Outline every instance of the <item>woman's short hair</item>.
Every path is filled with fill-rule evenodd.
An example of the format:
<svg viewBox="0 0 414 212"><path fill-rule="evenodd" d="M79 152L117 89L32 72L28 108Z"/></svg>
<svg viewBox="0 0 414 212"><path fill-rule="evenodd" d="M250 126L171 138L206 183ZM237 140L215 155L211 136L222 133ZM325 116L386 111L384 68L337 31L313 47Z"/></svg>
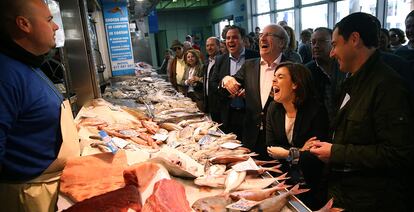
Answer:
<svg viewBox="0 0 414 212"><path fill-rule="evenodd" d="M312 78L312 75L309 69L305 66L303 64L290 62L282 62L276 67L275 72L276 72L279 68L286 67L289 72L292 82L296 84L296 89L294 90L296 98L295 97L294 104L296 108L297 108L310 98L314 98L315 92L314 86Z"/></svg>

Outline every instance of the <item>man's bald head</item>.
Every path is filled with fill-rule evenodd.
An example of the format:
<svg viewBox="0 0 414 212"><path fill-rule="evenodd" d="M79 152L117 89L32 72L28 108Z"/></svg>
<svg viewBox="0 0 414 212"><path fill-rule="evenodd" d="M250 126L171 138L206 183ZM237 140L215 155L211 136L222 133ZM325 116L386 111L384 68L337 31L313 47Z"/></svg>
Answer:
<svg viewBox="0 0 414 212"><path fill-rule="evenodd" d="M16 17L21 16L27 17L28 19L31 15L32 17L32 12L33 10L31 9L35 3L41 3L45 4L46 3L42 0L9 0L5 1L0 1L0 21L1 19L0 24L1 29L6 29L1 32L2 34L7 33L4 35L11 36L17 30L16 21Z"/></svg>

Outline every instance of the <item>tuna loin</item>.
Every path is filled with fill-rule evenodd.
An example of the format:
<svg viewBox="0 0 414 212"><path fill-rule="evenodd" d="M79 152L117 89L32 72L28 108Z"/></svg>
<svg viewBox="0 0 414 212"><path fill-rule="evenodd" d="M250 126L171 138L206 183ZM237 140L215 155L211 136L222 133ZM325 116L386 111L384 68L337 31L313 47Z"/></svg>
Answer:
<svg viewBox="0 0 414 212"><path fill-rule="evenodd" d="M174 180L162 179L155 184L153 193L146 201L142 209L142 212L187 212L192 211L186 198L185 188L179 183Z"/></svg>
<svg viewBox="0 0 414 212"><path fill-rule="evenodd" d="M139 193L137 187L132 185L127 185L126 187L122 188L97 196L87 199L77 203L64 211L71 212L90 212L94 211L98 212L108 212L112 211L123 212L127 212L130 208L136 211L140 211L142 206Z"/></svg>
<svg viewBox="0 0 414 212"><path fill-rule="evenodd" d="M75 202L78 202L91 197L99 195L121 188L125 186L123 175L124 168L127 167L127 161L125 151L119 151L114 155L111 153L104 153L86 156L83 156L69 159L66 164L61 177L60 192L66 195Z"/></svg>

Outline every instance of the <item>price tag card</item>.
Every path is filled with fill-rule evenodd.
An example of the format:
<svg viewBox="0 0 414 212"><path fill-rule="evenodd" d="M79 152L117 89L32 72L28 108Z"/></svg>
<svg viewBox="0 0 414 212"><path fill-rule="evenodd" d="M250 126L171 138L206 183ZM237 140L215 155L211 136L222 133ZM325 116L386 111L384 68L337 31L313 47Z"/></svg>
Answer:
<svg viewBox="0 0 414 212"><path fill-rule="evenodd" d="M129 144L129 142L123 139L117 137L113 137L112 140L114 144L118 147L122 149Z"/></svg>
<svg viewBox="0 0 414 212"><path fill-rule="evenodd" d="M208 133L208 135L216 136L219 137L223 135L222 133L212 130L209 130Z"/></svg>
<svg viewBox="0 0 414 212"><path fill-rule="evenodd" d="M163 134L156 134L152 136L153 139L158 140L165 141L168 137L168 133L167 135Z"/></svg>
<svg viewBox="0 0 414 212"><path fill-rule="evenodd" d="M228 149L234 149L238 147L242 146L242 144L231 142L227 142L222 144L221 143L221 147Z"/></svg>
<svg viewBox="0 0 414 212"><path fill-rule="evenodd" d="M209 144L214 141L211 136L207 135L204 136L198 141L198 144L201 146Z"/></svg>
<svg viewBox="0 0 414 212"><path fill-rule="evenodd" d="M249 211L255 206L261 203L260 201L252 201L244 199L240 199L240 200L236 202L226 206L226 208L234 210L243 211Z"/></svg>
<svg viewBox="0 0 414 212"><path fill-rule="evenodd" d="M239 171L255 170L259 170L259 168L256 164L252 158L249 158L249 159L243 162L237 163L236 165L232 166L232 169L236 170L234 171L238 171L241 172Z"/></svg>
<svg viewBox="0 0 414 212"><path fill-rule="evenodd" d="M168 143L167 142L167 146L172 147L170 148L175 148L181 145L181 143L177 141L173 141Z"/></svg>

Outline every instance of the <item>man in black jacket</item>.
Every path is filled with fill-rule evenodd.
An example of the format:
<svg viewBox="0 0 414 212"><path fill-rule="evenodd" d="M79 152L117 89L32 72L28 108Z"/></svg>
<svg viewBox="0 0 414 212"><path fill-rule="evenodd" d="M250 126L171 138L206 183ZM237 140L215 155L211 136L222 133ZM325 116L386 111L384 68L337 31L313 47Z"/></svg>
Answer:
<svg viewBox="0 0 414 212"><path fill-rule="evenodd" d="M214 72L211 80L209 83L213 88L217 89L224 76L236 74L247 59L260 57L258 53L247 49L245 49L243 40L246 34L243 28L236 26L228 26L226 29L226 46L229 52L216 58ZM241 96L234 98L229 98L226 96L219 99L219 107L221 114L221 120L223 124L221 128L224 132L228 133L232 132L236 134L239 140L242 136L243 123L245 112L245 107L244 98Z"/></svg>
<svg viewBox="0 0 414 212"><path fill-rule="evenodd" d="M410 211L412 198L412 185L408 170L413 168L414 145L413 140L413 102L408 89L396 72L383 62L377 49L379 26L375 23L374 16L364 13L353 13L336 24L333 34L331 56L338 60L340 70L351 75L343 84L340 96L341 102L338 113L334 122L334 135L332 143L314 141L310 151L328 164L330 172L329 181L329 196L335 199L335 206L351 211Z"/></svg>
<svg viewBox="0 0 414 212"><path fill-rule="evenodd" d="M329 54L332 48L331 44L332 36L332 30L328 28L322 27L314 29L314 33L312 33L311 40L312 54L313 60L305 65L311 71L316 90L317 97L325 106L328 112L330 122L332 121L336 113L337 102L336 101L336 96L340 90L340 86L345 78L345 73L339 70L339 66L337 62L334 58L330 58Z"/></svg>
<svg viewBox="0 0 414 212"><path fill-rule="evenodd" d="M224 77L220 85L221 87L220 91L223 95L230 96L235 96L240 95L240 89L245 89L246 111L245 118L243 122L243 135L242 142L245 146L258 153L260 159L268 159L265 138L266 115L268 104L273 101L270 96L271 92L273 76L276 66L287 59L281 54L289 42L289 38L286 31L280 25L272 24L265 27L260 35L259 45L260 49L260 58L248 60L234 76L228 76Z"/></svg>
<svg viewBox="0 0 414 212"><path fill-rule="evenodd" d="M216 37L209 37L206 41L206 49L208 57L203 66L204 80L203 87L204 85L204 112L209 113L213 121L221 123L220 111L218 108L217 90L211 86L210 80L211 80L215 64L216 56L220 55L219 54L220 40Z"/></svg>

